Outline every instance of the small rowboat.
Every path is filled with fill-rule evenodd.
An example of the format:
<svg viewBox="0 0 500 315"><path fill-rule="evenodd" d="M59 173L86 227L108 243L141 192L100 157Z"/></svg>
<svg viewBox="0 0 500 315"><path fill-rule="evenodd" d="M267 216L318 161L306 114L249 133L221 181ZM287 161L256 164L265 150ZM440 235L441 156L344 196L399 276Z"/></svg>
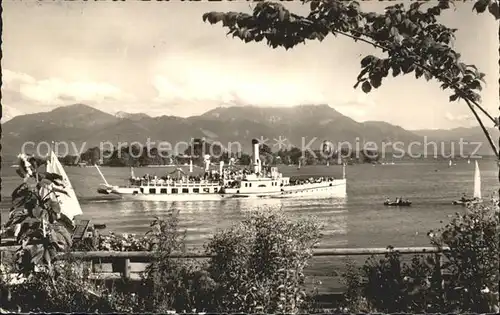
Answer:
<svg viewBox="0 0 500 315"><path fill-rule="evenodd" d="M408 201L392 202L386 202L388 201L384 202L384 205L387 206L411 206L412 202Z"/></svg>

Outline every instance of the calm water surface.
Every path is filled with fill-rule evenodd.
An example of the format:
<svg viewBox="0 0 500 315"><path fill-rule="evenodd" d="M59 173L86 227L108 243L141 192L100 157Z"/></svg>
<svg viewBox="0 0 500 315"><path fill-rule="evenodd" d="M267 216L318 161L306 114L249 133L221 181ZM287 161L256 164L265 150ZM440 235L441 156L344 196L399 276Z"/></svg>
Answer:
<svg viewBox="0 0 500 315"><path fill-rule="evenodd" d="M274 199L246 200L229 200L213 202L176 202L103 200L103 196L95 193L101 179L95 168L66 167L67 172L80 199L85 217L99 223L105 223L109 230L120 233L146 233L154 216L163 216L173 209L179 209L181 226L187 230L187 239L190 245L198 247L204 243L217 229L227 227L241 220L245 214L257 208L281 208L293 217L314 216L324 224L324 236L320 246L325 248L338 247L360 247L411 246L428 245L426 233L441 226L440 221L449 221L449 216L458 211L463 211L462 207L452 206L451 201L461 196L463 192L472 194L474 165L462 160L450 169L445 161L435 163L419 161L388 165L355 165L347 167L347 176L348 182L346 199L322 199L300 200ZM2 219L5 220L8 210L10 192L21 182L14 169L5 165L2 169ZM343 169L339 166L308 166L298 170L294 167L280 167L281 171L287 176L307 175L341 176ZM496 166L494 161L480 161L483 197L489 196L496 187ZM108 182L115 184L125 184L129 174L129 168L119 168L101 167ZM413 206L408 208L384 207L383 202L386 197L394 198L400 196L413 200ZM140 176L146 173L160 175L172 170L164 168L136 168L135 173Z"/></svg>

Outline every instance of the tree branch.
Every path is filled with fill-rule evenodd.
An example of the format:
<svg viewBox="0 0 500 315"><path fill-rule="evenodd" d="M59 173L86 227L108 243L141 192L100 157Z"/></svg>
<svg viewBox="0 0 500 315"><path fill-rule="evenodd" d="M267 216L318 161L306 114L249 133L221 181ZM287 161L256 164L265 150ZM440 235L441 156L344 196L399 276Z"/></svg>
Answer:
<svg viewBox="0 0 500 315"><path fill-rule="evenodd" d="M497 148L492 139L488 131L484 125L482 121L474 108L471 103L467 98L464 98L464 99L477 120L487 139L490 145L494 151L497 158L500 158L500 153Z"/></svg>
<svg viewBox="0 0 500 315"><path fill-rule="evenodd" d="M474 100L467 98L464 90L462 89L456 84L439 75L434 75L433 70L426 66L416 62L413 59L413 63L415 66L427 71L443 82L449 84L450 87L452 87L463 96L466 101L470 102L476 106L482 112L496 125L497 121L478 103ZM390 51L392 49L381 45L363 38L360 38L344 32L336 30L334 32L350 38L352 39L361 41L371 45L377 48ZM358 32L366 37L372 38L366 34L362 32ZM476 112L474 110L474 116L478 117ZM482 126L482 123L479 119L478 121ZM469 107L472 106L470 103L468 103Z"/></svg>

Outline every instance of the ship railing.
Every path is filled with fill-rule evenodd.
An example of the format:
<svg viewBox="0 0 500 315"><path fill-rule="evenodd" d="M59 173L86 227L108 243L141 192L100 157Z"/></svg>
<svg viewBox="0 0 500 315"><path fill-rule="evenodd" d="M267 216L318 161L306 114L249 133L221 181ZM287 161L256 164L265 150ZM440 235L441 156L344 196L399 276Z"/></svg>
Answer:
<svg viewBox="0 0 500 315"><path fill-rule="evenodd" d="M117 278L132 279L130 278L140 279L139 274L145 269L145 264L150 263L156 258L156 253L147 251L132 251L128 252L114 251L89 251L87 252L77 252L61 253L56 256L56 260L82 261L87 263L91 271L91 277L98 279L110 279ZM429 254L435 256L436 266L436 271L441 278L441 268L444 257L443 253L449 251L449 247L394 247L390 248L343 248L315 249L313 252L313 258L318 257L343 257L360 256L383 255L393 252L397 252L402 255ZM186 259L208 259L214 256L201 253L189 253L185 254L174 254L170 256L171 258ZM6 251L15 251L19 246L0 246L0 255L3 257ZM104 272L103 264L112 264L112 273ZM132 267L135 263L135 268ZM134 272L130 270L135 269Z"/></svg>
<svg viewBox="0 0 500 315"><path fill-rule="evenodd" d="M170 182L158 183L150 182L142 183L142 186L161 187L209 187L216 186L220 185L220 182L216 181L211 181L203 182L199 181L201 182L178 182L168 183Z"/></svg>

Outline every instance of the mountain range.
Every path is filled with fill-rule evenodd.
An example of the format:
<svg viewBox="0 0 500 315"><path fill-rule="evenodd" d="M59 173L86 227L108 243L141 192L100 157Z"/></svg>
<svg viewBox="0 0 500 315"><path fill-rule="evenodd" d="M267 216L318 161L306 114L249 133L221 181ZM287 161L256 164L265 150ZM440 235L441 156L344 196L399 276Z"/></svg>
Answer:
<svg viewBox="0 0 500 315"><path fill-rule="evenodd" d="M270 139L267 143L273 151L278 151L277 140L282 139L285 144L292 144L300 148L310 143L309 148L319 149L323 141L328 140L335 144L345 141L362 146L364 141L372 141L376 143L401 141L407 144L413 141L423 142L423 137L427 135L427 141L441 141L448 144L460 140L483 143L480 154L492 154L479 127L469 128L459 128L448 130L422 130L410 131L382 121L358 122L344 115L327 105L303 105L285 108L281 107L262 107L250 106L218 107L201 115L184 118L173 116L152 117L141 113L132 114L121 112L113 115L83 104L76 104L57 108L51 111L17 116L2 124L2 153L4 158L17 155L23 143L30 141L35 143L57 141L73 142L78 149L85 143L84 150L106 141L115 144L119 142L133 142L146 143L148 138L153 142L168 141L172 146L180 142L188 143L193 138L205 138L209 141L219 141L225 147L230 143L239 142L245 152L251 152L251 139L256 138ZM497 140L499 132L491 127L492 136ZM184 150L187 145L179 145L179 151ZM237 147L233 145L230 150L234 151Z"/></svg>

